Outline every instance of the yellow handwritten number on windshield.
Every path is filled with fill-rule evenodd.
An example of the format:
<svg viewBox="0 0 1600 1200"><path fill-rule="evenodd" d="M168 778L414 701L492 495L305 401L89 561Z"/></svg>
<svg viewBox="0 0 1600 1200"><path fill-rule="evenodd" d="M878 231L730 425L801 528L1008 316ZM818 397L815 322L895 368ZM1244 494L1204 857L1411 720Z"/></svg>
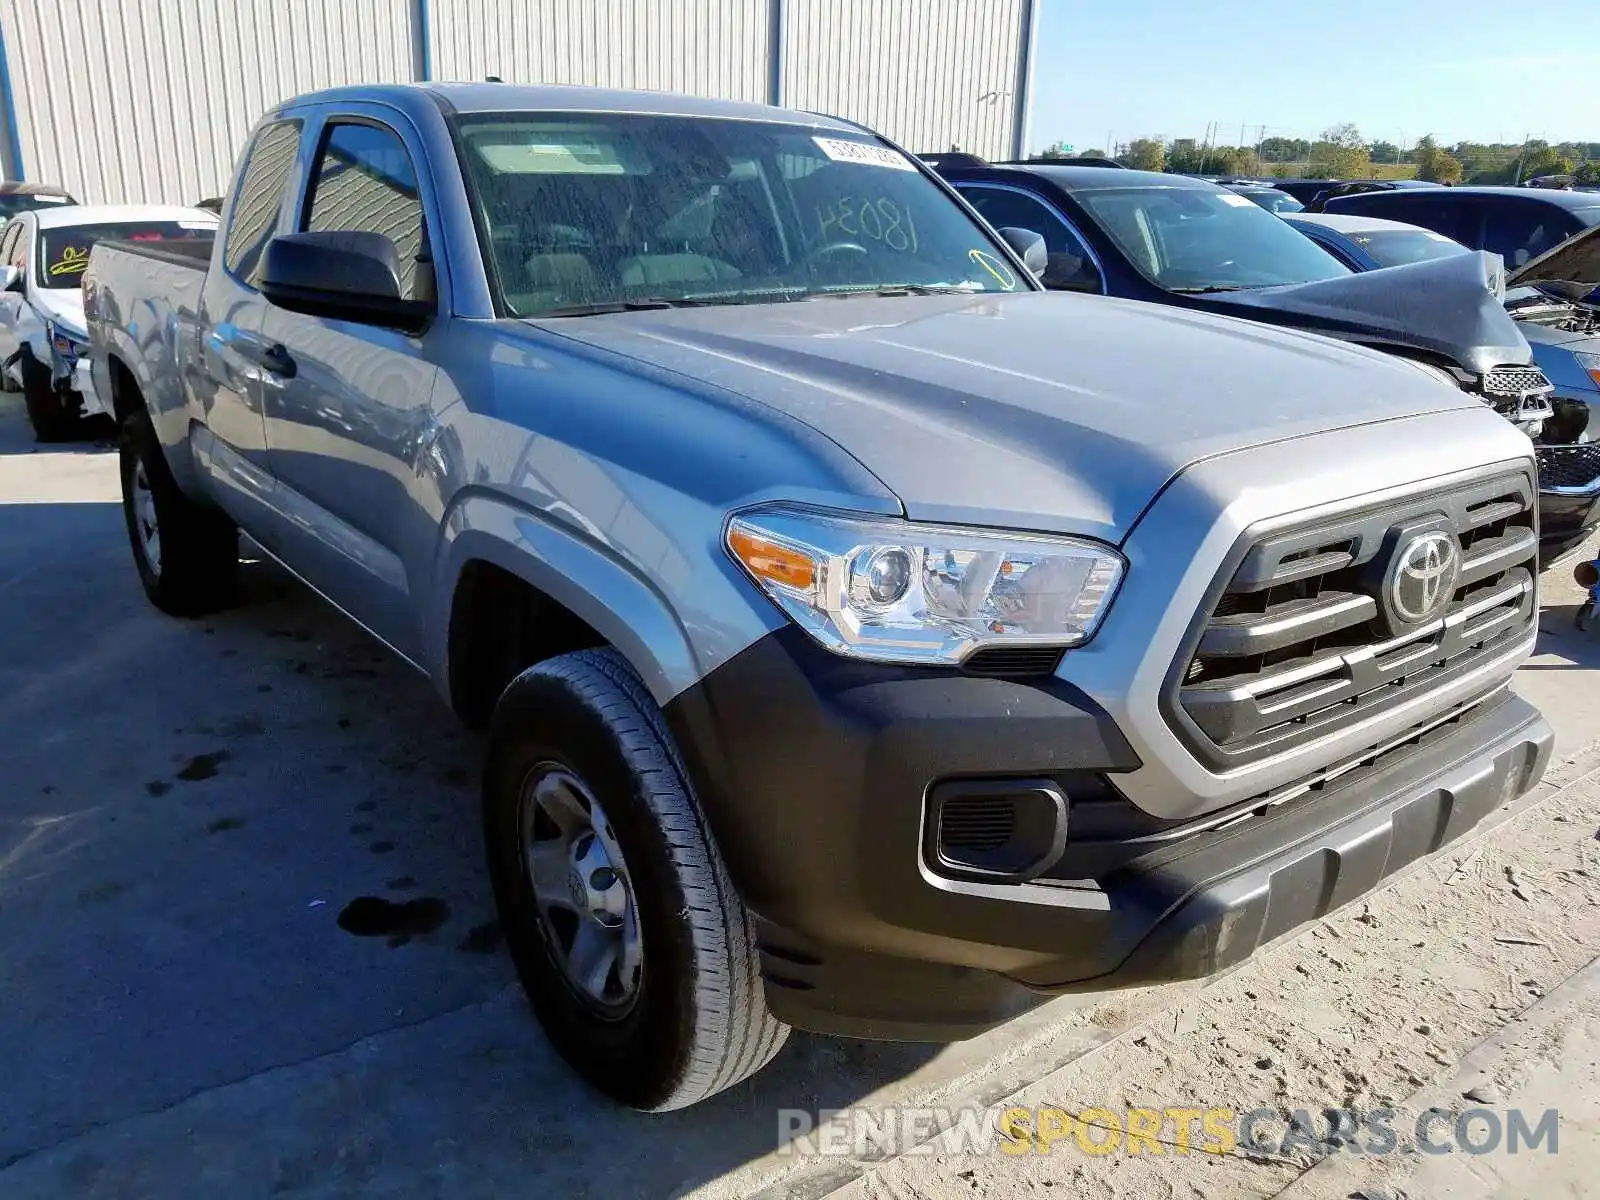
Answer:
<svg viewBox="0 0 1600 1200"><path fill-rule="evenodd" d="M88 265L90 254L89 250L68 246L63 249L60 260L49 266L49 275L54 276L67 274L82 273Z"/></svg>
<svg viewBox="0 0 1600 1200"><path fill-rule="evenodd" d="M981 266L993 276L1003 289L1009 291L1015 289L1017 282L1016 276L1004 261L992 253L979 249L973 249L968 252L969 259L977 265Z"/></svg>

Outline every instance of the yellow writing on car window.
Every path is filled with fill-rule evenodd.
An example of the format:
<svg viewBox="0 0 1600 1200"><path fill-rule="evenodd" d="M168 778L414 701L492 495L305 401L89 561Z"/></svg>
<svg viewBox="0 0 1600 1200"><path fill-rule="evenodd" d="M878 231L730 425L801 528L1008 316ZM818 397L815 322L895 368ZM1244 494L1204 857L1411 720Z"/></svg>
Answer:
<svg viewBox="0 0 1600 1200"><path fill-rule="evenodd" d="M1017 278L1007 264L995 254L979 249L973 249L968 252L969 259L986 270L1007 291L1013 290L1017 284Z"/></svg>
<svg viewBox="0 0 1600 1200"><path fill-rule="evenodd" d="M887 196L871 197L840 195L835 201L817 205L818 230L825 241L836 232L850 238L865 238L882 244L897 252L917 253L919 246L917 229L910 209L902 207Z"/></svg>
<svg viewBox="0 0 1600 1200"><path fill-rule="evenodd" d="M83 272L89 263L90 250L71 246L63 248L61 258L49 267L49 274L53 276Z"/></svg>

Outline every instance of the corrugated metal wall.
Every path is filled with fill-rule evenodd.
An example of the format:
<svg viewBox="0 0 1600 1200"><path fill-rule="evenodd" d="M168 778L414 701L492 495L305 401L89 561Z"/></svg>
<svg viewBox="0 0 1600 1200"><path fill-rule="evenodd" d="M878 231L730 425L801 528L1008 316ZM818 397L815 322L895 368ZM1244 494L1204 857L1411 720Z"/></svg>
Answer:
<svg viewBox="0 0 1600 1200"><path fill-rule="evenodd" d="M962 149L993 159L1010 155L1024 0L785 0L783 50L784 104L792 107L841 115L863 122L916 152Z"/></svg>
<svg viewBox="0 0 1600 1200"><path fill-rule="evenodd" d="M330 85L415 79L423 54L424 12L432 78L574 83L647 88L757 101L768 99L773 77L773 0L0 0L0 24L15 102L13 117L25 178L64 185L85 201L193 201L222 191L249 126L265 110L288 96ZM1024 13L1031 0L781 0L781 102L860 120L915 150L963 149L997 158L1011 149Z"/></svg>
<svg viewBox="0 0 1600 1200"><path fill-rule="evenodd" d="M514 83L557 83L662 90L749 101L767 100L770 0L429 0L433 77L467 81L493 75Z"/></svg>
<svg viewBox="0 0 1600 1200"><path fill-rule="evenodd" d="M155 201L189 203L223 190L248 130L261 113L283 99L309 90L346 83L412 79L415 71L413 0L84 0L0 0L22 163L27 179L62 184L85 202Z"/></svg>

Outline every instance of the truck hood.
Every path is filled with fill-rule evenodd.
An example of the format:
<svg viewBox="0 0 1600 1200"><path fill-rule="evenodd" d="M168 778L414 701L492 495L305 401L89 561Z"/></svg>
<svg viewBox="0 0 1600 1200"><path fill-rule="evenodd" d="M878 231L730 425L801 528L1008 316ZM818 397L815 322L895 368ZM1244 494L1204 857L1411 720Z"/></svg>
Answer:
<svg viewBox="0 0 1600 1200"><path fill-rule="evenodd" d="M82 289L75 287L70 289L38 289L34 291L31 303L39 318L61 324L66 331L81 339L86 335L86 323Z"/></svg>
<svg viewBox="0 0 1600 1200"><path fill-rule="evenodd" d="M804 421L845 449L892 489L912 519L1072 532L1118 542L1165 483L1191 462L1245 448L1359 424L1480 405L1478 401L1415 367L1384 355L1306 334L1145 303L1063 293L1029 292L973 296L871 297L641 312L529 322L545 330L735 392Z"/></svg>
<svg viewBox="0 0 1600 1200"><path fill-rule="evenodd" d="M1328 280L1208 296L1213 308L1374 344L1412 348L1442 356L1477 376L1501 364L1527 365L1531 360L1530 350L1517 325L1503 308L1504 280L1500 258L1480 251Z"/></svg>

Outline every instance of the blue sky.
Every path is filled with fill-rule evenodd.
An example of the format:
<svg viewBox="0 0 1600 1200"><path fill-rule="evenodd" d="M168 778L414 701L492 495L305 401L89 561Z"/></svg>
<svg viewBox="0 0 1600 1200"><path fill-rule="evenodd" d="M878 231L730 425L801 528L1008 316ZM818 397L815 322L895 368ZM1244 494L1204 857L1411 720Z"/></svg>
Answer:
<svg viewBox="0 0 1600 1200"><path fill-rule="evenodd" d="M1336 122L1353 121L1368 138L1410 143L1428 131L1442 140L1520 141L1526 133L1549 140L1600 140L1600 0L1335 0L1041 0L1029 150L1066 140L1080 150L1149 135L1203 138L1209 121L1220 122L1220 143L1238 144L1241 124L1252 144L1263 124L1271 135L1311 137Z"/></svg>

